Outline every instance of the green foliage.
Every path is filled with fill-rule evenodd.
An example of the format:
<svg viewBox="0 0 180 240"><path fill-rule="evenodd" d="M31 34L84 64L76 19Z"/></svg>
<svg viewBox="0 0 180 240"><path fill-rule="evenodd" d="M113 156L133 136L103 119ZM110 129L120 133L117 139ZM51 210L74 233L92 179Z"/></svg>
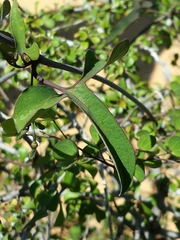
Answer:
<svg viewBox="0 0 180 240"><path fill-rule="evenodd" d="M0 239L39 239L39 235L44 239L156 239L160 237L176 239L180 237L178 232L180 228L179 215L179 189L180 183L178 171L180 137L179 106L179 76L174 77L167 87L153 91L139 75L138 63L139 59L147 65L153 61L153 55L139 49L154 49L158 54L162 47L170 47L180 29L179 19L180 13L180 5L171 0L153 1L109 1L93 5L88 0L83 8L74 8L68 5L50 12L40 11L33 15L26 11L20 11L16 0L10 5L9 0L4 0L1 10L0 53L0 58L7 61L7 65L1 69L0 85L4 95L0 113L1 125L3 129L1 151L1 200ZM141 21L141 17L154 19L151 23L139 32L135 31L129 42L124 36L135 20ZM146 186L147 191L151 188L151 194L143 193L141 182L149 180L154 187ZM178 66L178 52L171 61L174 66ZM175 231L167 228L170 223L174 224ZM106 78L96 75L102 70ZM77 27L77 22L84 26ZM88 118L94 125L89 125ZM170 107L164 109L164 104ZM169 221L169 214L173 218ZM96 80L96 85L92 78Z"/></svg>

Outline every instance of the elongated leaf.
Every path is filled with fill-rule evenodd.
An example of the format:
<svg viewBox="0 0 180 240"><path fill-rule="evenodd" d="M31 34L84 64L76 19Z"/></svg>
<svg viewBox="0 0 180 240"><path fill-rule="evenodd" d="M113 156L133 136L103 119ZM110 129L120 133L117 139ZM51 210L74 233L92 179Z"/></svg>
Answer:
<svg viewBox="0 0 180 240"><path fill-rule="evenodd" d="M91 78L92 77L100 71L107 66L111 64L115 61L121 58L126 54L128 50L130 45L128 40L126 39L117 44L114 48L112 52L107 61L108 62L98 60L92 50L88 50L86 54L85 61L85 63L83 75L81 79L82 82L84 82Z"/></svg>
<svg viewBox="0 0 180 240"><path fill-rule="evenodd" d="M18 52L21 56L24 52L25 53L33 60L37 60L39 56L39 49L37 44L35 42L30 48L26 48L25 33L25 24L22 18L18 9L18 7L17 0L14 0L10 14L10 17L11 29L16 45L17 54Z"/></svg>
<svg viewBox="0 0 180 240"><path fill-rule="evenodd" d="M9 14L11 7L9 0L4 0L2 6L1 15L1 19L2 19L7 15Z"/></svg>
<svg viewBox="0 0 180 240"><path fill-rule="evenodd" d="M81 109L88 115L98 132L107 148L114 163L117 173L121 187L120 194L127 190L131 182L134 173L135 165L135 158L133 149L129 141L123 131L120 127L111 113L107 109L99 99L86 87L84 83L80 82L74 88L66 90L67 96Z"/></svg>
<svg viewBox="0 0 180 240"><path fill-rule="evenodd" d="M42 116L47 110L56 104L62 99L64 98L64 95L59 95L51 88L44 86L32 86L24 91L19 97L16 103L13 116L15 125L16 128L18 133L27 126L33 121L37 118Z"/></svg>
<svg viewBox="0 0 180 240"><path fill-rule="evenodd" d="M128 26L138 19L140 14L139 8L139 4L138 1L134 0L133 3L133 10L126 16L122 19L120 19L120 20L112 30L110 34L109 35L109 36L106 40L106 44L108 44L112 41L117 37L121 35L125 30L126 28L127 30Z"/></svg>

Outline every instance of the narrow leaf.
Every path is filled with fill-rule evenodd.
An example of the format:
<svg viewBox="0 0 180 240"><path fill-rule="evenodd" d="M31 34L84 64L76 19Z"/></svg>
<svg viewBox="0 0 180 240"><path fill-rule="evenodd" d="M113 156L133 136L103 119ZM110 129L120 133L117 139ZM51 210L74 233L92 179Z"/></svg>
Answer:
<svg viewBox="0 0 180 240"><path fill-rule="evenodd" d="M1 19L2 19L7 15L9 14L11 7L9 0L4 0L2 6L1 15Z"/></svg>
<svg viewBox="0 0 180 240"><path fill-rule="evenodd" d="M22 93L17 100L16 103L13 116L15 125L16 128L18 133L32 122L37 118L42 116L47 110L56 104L62 99L64 98L64 95L59 95L51 88L44 86L31 86L33 87L28 88L22 92Z"/></svg>
<svg viewBox="0 0 180 240"><path fill-rule="evenodd" d="M105 67L111 64L117 60L121 58L126 54L128 50L130 45L128 40L126 39L117 44L114 48L107 61L108 62L98 60L92 50L88 50L85 57L85 63L83 75L81 79L81 81L85 82L86 81L92 77L100 71Z"/></svg>
<svg viewBox="0 0 180 240"><path fill-rule="evenodd" d="M134 4L132 12L130 12L127 16L122 19L120 19L120 20L112 30L110 34L109 33L109 37L106 40L106 44L108 44L123 33L127 27L139 18L139 3L136 1L134 1Z"/></svg>
<svg viewBox="0 0 180 240"><path fill-rule="evenodd" d="M11 10L10 15L11 30L16 44L16 49L18 54L23 55L23 53L25 53L33 60L37 60L39 56L39 49L37 44L35 42L30 48L26 48L25 33L25 24L23 19L18 9L18 7L17 0L14 0Z"/></svg>
<svg viewBox="0 0 180 240"><path fill-rule="evenodd" d="M133 149L129 141L123 131L120 127L111 113L107 109L99 99L81 82L73 88L66 90L67 96L81 109L86 113L91 120L98 132L107 148L114 163L121 187L120 194L127 190L131 182L134 173L135 165L135 158Z"/></svg>

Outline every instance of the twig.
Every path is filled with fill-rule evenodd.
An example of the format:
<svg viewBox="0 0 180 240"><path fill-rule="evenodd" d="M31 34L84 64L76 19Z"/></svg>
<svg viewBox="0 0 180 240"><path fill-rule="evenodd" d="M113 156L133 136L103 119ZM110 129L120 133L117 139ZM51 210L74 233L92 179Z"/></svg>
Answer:
<svg viewBox="0 0 180 240"><path fill-rule="evenodd" d="M32 162L24 163L15 162L15 161L8 159L6 159L2 157L0 157L0 161L1 160L6 163L10 163L14 165L25 167L33 165L32 164Z"/></svg>
<svg viewBox="0 0 180 240"><path fill-rule="evenodd" d="M0 149L2 149L2 150L7 152L13 155L18 156L19 156L18 150L17 150L14 148L2 142L0 142Z"/></svg>
<svg viewBox="0 0 180 240"><path fill-rule="evenodd" d="M0 78L0 84L4 83L6 81L17 74L19 72L17 71L13 71L5 75Z"/></svg>
<svg viewBox="0 0 180 240"><path fill-rule="evenodd" d="M51 227L50 220L50 211L46 211L48 212L47 218L46 231L45 240L49 240L50 238L50 231Z"/></svg>
<svg viewBox="0 0 180 240"><path fill-rule="evenodd" d="M107 185L106 180L104 174L104 165L102 164L100 164L100 174L102 179L102 183L104 188L105 197L106 201L106 209L108 217L109 228L110 232L110 239L113 240L113 235L112 224L111 213L109 204L108 195Z"/></svg>
<svg viewBox="0 0 180 240"><path fill-rule="evenodd" d="M26 196L27 194L24 192L30 187L26 186L23 186L22 188L18 190L14 190L6 194L2 195L0 195L0 203L9 201L13 199L14 198L22 196Z"/></svg>

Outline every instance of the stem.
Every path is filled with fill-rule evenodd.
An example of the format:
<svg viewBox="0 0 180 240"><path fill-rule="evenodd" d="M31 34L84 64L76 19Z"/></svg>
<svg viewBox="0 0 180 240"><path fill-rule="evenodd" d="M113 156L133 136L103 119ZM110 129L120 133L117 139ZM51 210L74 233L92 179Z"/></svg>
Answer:
<svg viewBox="0 0 180 240"><path fill-rule="evenodd" d="M40 53L38 60L34 61L30 61L26 63L26 67L30 65L34 65L35 67L39 64L42 64L51 67L63 70L74 73L80 74L84 73L82 72L84 71L76 67L70 65L57 62L50 60L46 58L42 55ZM98 75L94 75L92 78L113 88L120 92L128 98L133 102L149 116L149 118L157 124L156 120L155 119L148 109L140 102L125 90L120 87L112 82ZM1 41L15 47L15 43L14 39L6 35L2 32L0 32L0 41ZM44 84L50 87L55 88L61 91L62 91L62 88L60 86L56 85L56 87L52 85L52 83L44 80L43 84ZM33 74L36 79L38 76L38 75L35 69L33 73Z"/></svg>
<svg viewBox="0 0 180 240"><path fill-rule="evenodd" d="M102 182L104 189L106 204L106 209L108 217L108 221L110 233L110 239L113 240L113 236L112 223L110 208L109 204L108 195L107 185L106 180L104 174L104 168L103 164L100 164L100 173L102 180Z"/></svg>

